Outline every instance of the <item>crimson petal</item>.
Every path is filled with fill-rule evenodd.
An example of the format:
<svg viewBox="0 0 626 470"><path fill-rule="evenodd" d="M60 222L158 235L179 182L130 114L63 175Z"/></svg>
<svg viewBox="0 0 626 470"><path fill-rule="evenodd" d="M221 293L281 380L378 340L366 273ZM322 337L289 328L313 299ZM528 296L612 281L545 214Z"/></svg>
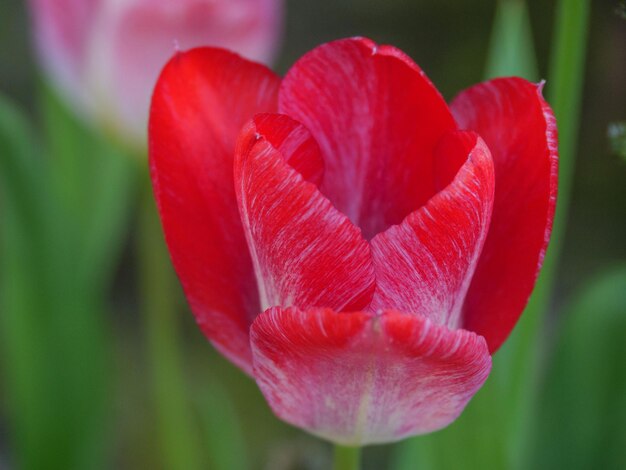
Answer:
<svg viewBox="0 0 626 470"><path fill-rule="evenodd" d="M250 329L254 363L254 375L261 390L275 413L282 419L321 437L343 444L358 445L396 441L406 436L431 432L446 426L454 420L485 381L490 371L491 361L484 338L464 330L452 331L421 316L389 311L377 315L370 312L337 313L329 309L307 310L272 308L258 316Z"/></svg>
<svg viewBox="0 0 626 470"><path fill-rule="evenodd" d="M368 240L392 224L400 223L406 215L420 206L434 194L432 152L440 136L457 127L445 101L417 65L399 50L389 46L379 46L365 38L351 38L327 43L304 55L288 72L281 86L279 100L279 111L299 121L309 129L320 146L326 166L326 176L320 190L361 229Z"/></svg>
<svg viewBox="0 0 626 470"><path fill-rule="evenodd" d="M508 336L523 311L536 280L550 236L556 199L558 158L556 124L552 111L541 95L541 85L536 85L519 78L504 78L481 83L463 92L454 100L451 107L460 127L475 131L486 141L494 160L496 184L494 205L491 226L475 275L468 292L464 312L464 327L485 337L493 354Z"/></svg>
<svg viewBox="0 0 626 470"><path fill-rule="evenodd" d="M307 129L296 121L285 115L273 114L260 114L254 117L254 124L256 131L266 139L283 157L287 163L297 171L307 181L319 186L322 180L324 171L324 164L318 144Z"/></svg>
<svg viewBox="0 0 626 470"><path fill-rule="evenodd" d="M493 163L489 151L482 140L473 133L456 131L446 135L435 151L436 165L443 179L454 178L450 184L434 196L428 203L409 215L400 225L396 225L379 234L371 241L372 253L377 281L377 287L370 309L374 311L390 308L421 314L438 323L453 329L458 328L464 299L488 232L493 201L494 187ZM464 160L464 164L454 177L458 164Z"/></svg>
<svg viewBox="0 0 626 470"><path fill-rule="evenodd" d="M151 176L167 243L177 272L192 310L202 330L215 346L234 362L250 373L251 367L249 340L249 325L260 310L252 265L238 213L232 174L236 138L243 124L256 113L276 110L279 79L270 70L224 50L212 48L201 48L174 55L162 72L154 92L150 114L149 141Z"/></svg>
<svg viewBox="0 0 626 470"><path fill-rule="evenodd" d="M374 289L374 278L369 245L362 237L360 231L323 196L315 185L304 180L301 174L286 162L306 163L298 153L303 152L314 157L308 145L282 146L283 150L290 150L292 154L282 153L271 143L283 141L285 131L299 135L306 131L301 124L284 128L285 116L274 115L274 126L267 122L272 116L264 116L262 127L253 122L241 133L235 160L235 184L241 217L254 263L263 309L276 305L301 307L325 306L339 310L361 308L369 303Z"/></svg>

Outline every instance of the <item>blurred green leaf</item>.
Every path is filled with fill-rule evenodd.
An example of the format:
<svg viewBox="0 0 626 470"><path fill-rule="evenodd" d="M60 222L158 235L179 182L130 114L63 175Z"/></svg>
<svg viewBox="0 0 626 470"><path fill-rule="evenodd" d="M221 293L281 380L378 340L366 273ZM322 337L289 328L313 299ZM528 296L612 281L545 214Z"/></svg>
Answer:
<svg viewBox="0 0 626 470"><path fill-rule="evenodd" d="M32 223L38 218L36 196L34 192L38 189L29 187L37 177L35 168L36 164L37 146L31 130L27 122L19 111L4 97L0 94L0 142L2 149L0 156L0 166L2 182L5 191L3 195L8 204L13 205L24 218L22 222L27 224Z"/></svg>
<svg viewBox="0 0 626 470"><path fill-rule="evenodd" d="M241 427L241 420L229 395L221 384L214 380L205 380L199 394L196 405L199 409L204 439L204 446L207 451L209 463L209 468L217 470L246 470L250 468L245 441Z"/></svg>
<svg viewBox="0 0 626 470"><path fill-rule="evenodd" d="M4 372L7 384L7 403L12 415L12 444L15 462L23 469L55 468L64 469L103 468L109 419L107 409L110 404L109 343L107 322L104 316L104 296L120 245L132 182L132 164L109 158L111 154L66 114L48 107L44 121L55 123L47 142L62 141L63 145L50 144L50 151L45 152L35 146L35 140L23 117L4 100L0 100L0 181L3 203L1 287L2 291L2 342L5 354Z"/></svg>
<svg viewBox="0 0 626 470"><path fill-rule="evenodd" d="M499 0L493 27L491 42L485 76L491 78L505 76L520 76L532 81L537 81L537 65L533 46L531 26L526 4L523 0Z"/></svg>
<svg viewBox="0 0 626 470"><path fill-rule="evenodd" d="M137 163L134 155L126 154L113 144L78 120L58 98L51 89L44 85L40 92L40 102L46 136L47 151L50 162L50 178L60 200L67 219L64 231L80 234L75 241L79 245L74 247L79 278L90 288L97 291L107 287L125 233L131 207L137 188Z"/></svg>
<svg viewBox="0 0 626 470"><path fill-rule="evenodd" d="M48 336L54 344L55 354L51 355L52 366L62 371L50 386L59 388L56 398L61 415L58 419L68 421L68 442L64 443L74 454L73 468L101 468L106 466L103 453L106 445L106 434L111 423L111 414L107 411L112 404L111 395L112 377L110 373L111 347L109 323L106 317L105 297L121 248L126 229L135 181L134 162L119 152L73 116L48 88L44 88L40 95L40 107L46 139L47 177L50 189L47 196L54 204L54 219L44 234L51 248L47 265L50 272L49 287L51 298L49 307L57 318L51 325ZM78 434L82 440L82 446L73 446L71 439L76 439Z"/></svg>
<svg viewBox="0 0 626 470"><path fill-rule="evenodd" d="M62 233L63 222L62 213L47 178L49 168L34 144L35 140L26 122L16 109L2 99L0 106L1 183L3 204L1 285L2 297L2 343L6 359L3 370L6 379L7 403L11 416L13 457L20 468L94 468L101 461L104 402L106 396L102 331L95 315L98 306L75 279L71 256L67 258L59 255L76 234Z"/></svg>
<svg viewBox="0 0 626 470"><path fill-rule="evenodd" d="M39 462L38 454L28 455L41 444L41 455L46 456L45 440L48 415L41 391L45 390L46 365L39 360L46 353L36 316L42 309L44 293L33 296L29 285L41 285L43 273L37 269L39 261L44 254L45 246L37 236L43 229L42 185L38 177L35 140L27 123L19 111L4 98L0 96L0 199L2 216L0 266L1 323L2 369L6 390L6 404L13 431L13 457L27 468L36 468Z"/></svg>
<svg viewBox="0 0 626 470"><path fill-rule="evenodd" d="M585 74L585 64L590 4L590 0L559 0L555 28L555 37L546 89L549 102L554 110L559 133L559 196L556 212L556 218L552 239L561 239L564 233L568 210L575 163L583 85ZM546 254L550 258L558 258L559 247L552 247L552 253Z"/></svg>
<svg viewBox="0 0 626 470"><path fill-rule="evenodd" d="M624 446L626 442L626 369L624 365L626 354L626 264L599 277L579 295L563 313L562 326L542 389L540 406L534 433L533 457L530 468L539 469L567 468L572 470L593 468L612 469L624 468Z"/></svg>

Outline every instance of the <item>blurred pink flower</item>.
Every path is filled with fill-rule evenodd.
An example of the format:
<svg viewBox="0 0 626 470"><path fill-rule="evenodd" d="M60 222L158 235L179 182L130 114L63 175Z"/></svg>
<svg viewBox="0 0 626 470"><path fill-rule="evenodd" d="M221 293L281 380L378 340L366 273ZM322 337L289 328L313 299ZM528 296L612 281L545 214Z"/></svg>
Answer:
<svg viewBox="0 0 626 470"><path fill-rule="evenodd" d="M151 93L160 70L176 48L186 49L201 45L214 45L234 50L247 58L267 63L274 59L281 30L283 0L119 0L30 0L38 50L46 71L62 94L79 112L135 146L145 146L148 110Z"/></svg>

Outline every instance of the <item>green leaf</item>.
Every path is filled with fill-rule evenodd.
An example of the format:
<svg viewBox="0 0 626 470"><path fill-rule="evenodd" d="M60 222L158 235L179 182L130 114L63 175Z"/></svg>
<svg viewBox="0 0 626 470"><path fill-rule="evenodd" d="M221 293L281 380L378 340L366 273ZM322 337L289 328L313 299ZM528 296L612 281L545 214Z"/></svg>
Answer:
<svg viewBox="0 0 626 470"><path fill-rule="evenodd" d="M36 225L41 217L42 207L39 206L42 190L42 179L38 173L38 150L31 130L26 120L18 110L7 99L0 95L0 181L4 190L4 203L14 208L16 216L20 217L19 224L40 228Z"/></svg>
<svg viewBox="0 0 626 470"><path fill-rule="evenodd" d="M18 110L4 98L0 96L0 206L1 217L0 288L1 302L0 329L3 364L2 369L6 390L6 405L12 430L12 446L15 459L25 468L36 468L45 461L38 457L48 455L46 439L49 414L42 394L46 384L46 363L39 361L45 354L45 345L41 341L42 336L37 316L44 307L45 294L34 295L30 286L43 284L43 274L38 268L40 259L44 256L45 246L37 235L43 231L42 185L38 173L35 141L27 122ZM40 452L34 452L39 446Z"/></svg>
<svg viewBox="0 0 626 470"><path fill-rule="evenodd" d="M78 235L73 241L77 275L86 288L101 292L107 286L120 251L123 237L126 233L131 206L137 191L137 162L134 155L128 155L96 132L78 120L47 86L43 86L40 95L40 103L47 140L47 155L50 161L50 172L52 183L60 201L69 226L64 227L64 231Z"/></svg>
<svg viewBox="0 0 626 470"><path fill-rule="evenodd" d="M241 420L231 399L222 384L214 380L205 380L196 401L196 405L199 409L203 434L205 438L203 442L208 455L209 467L216 470L245 470L251 468L250 466L241 425Z"/></svg>
<svg viewBox="0 0 626 470"><path fill-rule="evenodd" d="M532 81L537 81L537 65L533 45L530 21L526 5L523 0L499 0L493 27L491 43L485 77L490 78L505 76L520 76Z"/></svg>
<svg viewBox="0 0 626 470"><path fill-rule="evenodd" d="M58 142L43 150L35 146L35 140L24 118L5 99L0 99L0 189L2 193L2 244L0 282L2 297L2 342L7 391L7 407L11 411L12 445L15 462L23 469L53 468L76 469L105 467L104 455L110 414L109 335L103 303L103 299L124 230L129 190L132 186L132 165L126 161L107 159L110 154L67 115L50 108L46 120L56 123L46 141Z"/></svg>
<svg viewBox="0 0 626 470"><path fill-rule="evenodd" d="M76 234L64 232L65 227L62 208L51 189L48 163L40 158L31 132L25 120L15 108L2 99L0 105L0 166L3 214L0 283L2 295L2 344L5 361L3 371L7 385L7 404L11 414L13 456L20 468L96 468L102 460L102 437L104 408L107 394L103 334L98 314L99 305L81 287L72 268L72 258L65 249Z"/></svg>
<svg viewBox="0 0 626 470"><path fill-rule="evenodd" d="M531 468L538 469L567 468L573 470L595 468L612 469L623 468L624 446L626 442L626 369L623 364L626 357L626 342L624 336L626 329L626 264L603 275L592 283L570 304L561 317L562 326L542 389L540 407L535 422Z"/></svg>

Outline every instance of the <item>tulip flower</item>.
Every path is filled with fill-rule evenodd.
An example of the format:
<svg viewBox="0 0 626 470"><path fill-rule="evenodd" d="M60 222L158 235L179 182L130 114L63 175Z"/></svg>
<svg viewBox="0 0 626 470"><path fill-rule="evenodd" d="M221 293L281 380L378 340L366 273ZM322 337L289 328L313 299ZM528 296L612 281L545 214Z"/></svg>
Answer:
<svg viewBox="0 0 626 470"><path fill-rule="evenodd" d="M556 197L557 171L557 140L554 116L541 94L542 86L517 78L494 79L465 90L448 106L421 69L400 50L359 37L327 43L302 56L282 79L265 67L218 48L200 48L176 54L163 69L152 98L149 128L149 149L152 181L170 254L198 325L217 349L255 379L274 412L283 420L336 443L351 445L388 442L440 429L453 421L489 376L492 355L510 334L532 291L550 236Z"/></svg>
<svg viewBox="0 0 626 470"><path fill-rule="evenodd" d="M251 59L269 63L275 54L280 31L282 0L165 0L161 1L141 0L29 0L36 31L36 41L45 70L66 99L81 113L97 122L135 146L145 145L150 96L162 65L172 54L176 48L187 48L207 44L229 48Z"/></svg>

